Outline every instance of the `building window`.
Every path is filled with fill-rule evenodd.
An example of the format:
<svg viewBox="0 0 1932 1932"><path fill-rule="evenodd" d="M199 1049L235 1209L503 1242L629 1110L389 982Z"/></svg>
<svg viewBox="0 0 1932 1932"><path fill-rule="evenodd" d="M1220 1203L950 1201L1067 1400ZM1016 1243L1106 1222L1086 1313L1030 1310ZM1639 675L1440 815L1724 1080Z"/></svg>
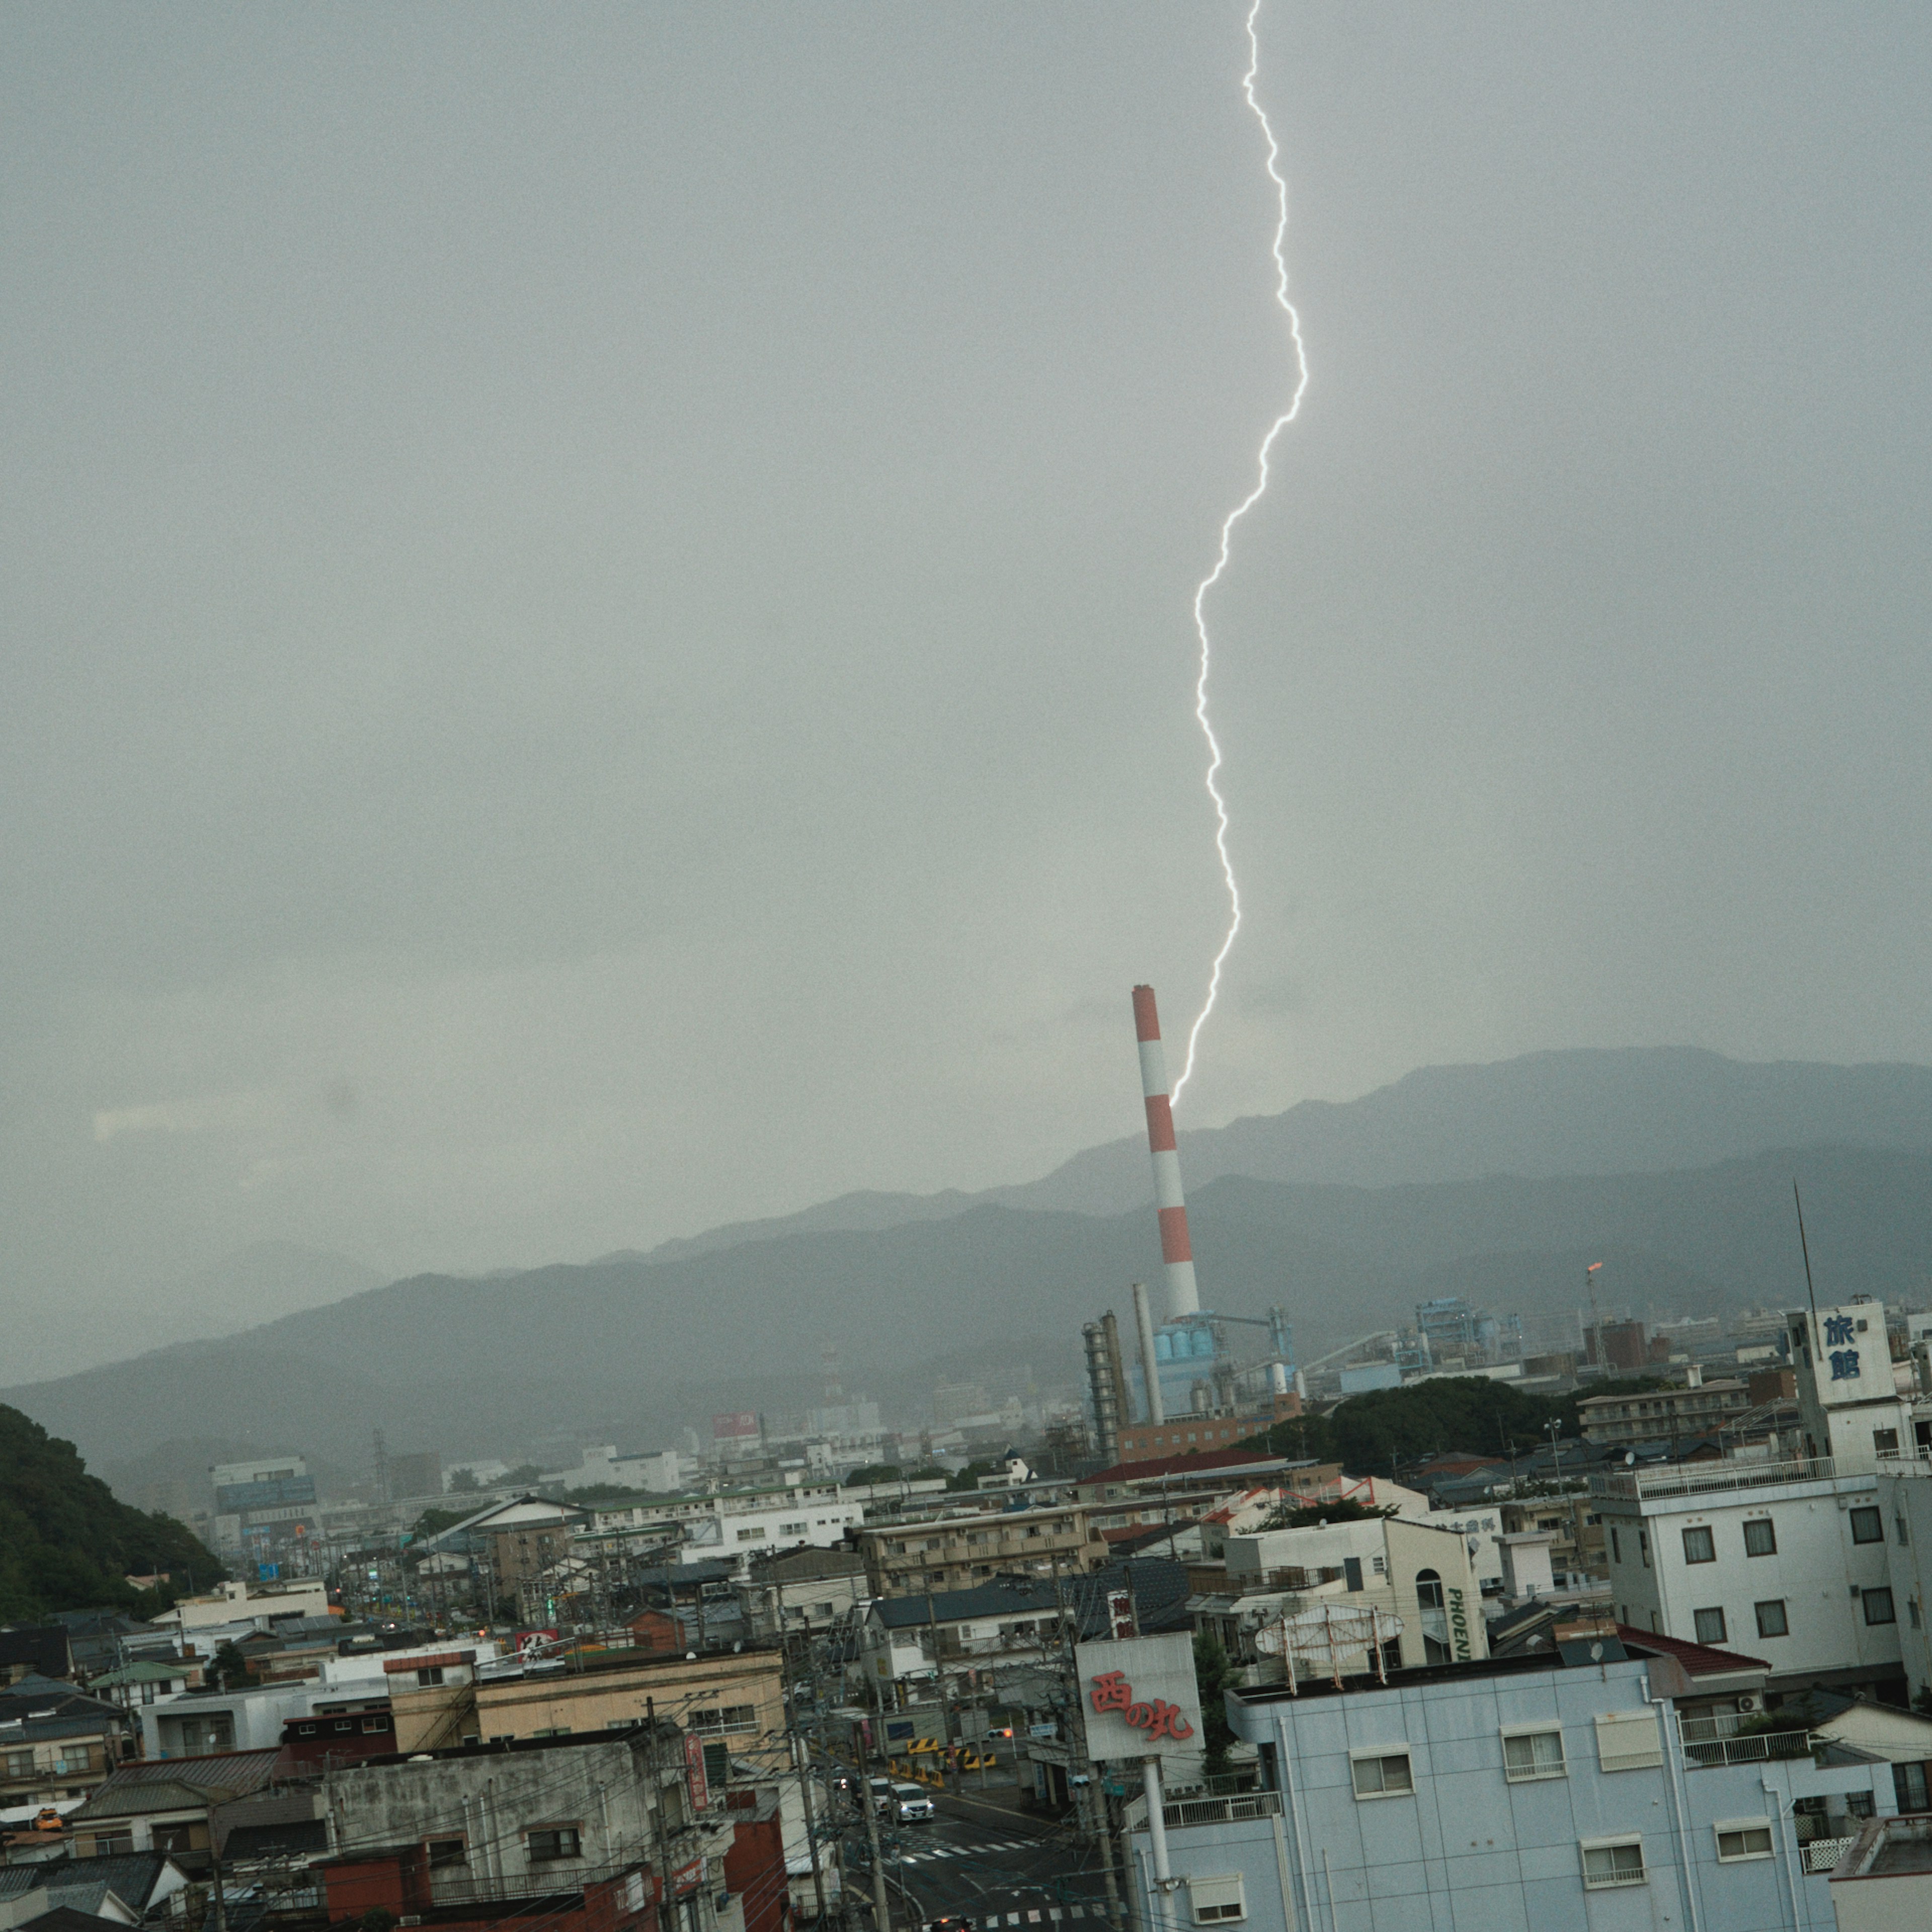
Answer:
<svg viewBox="0 0 1932 1932"><path fill-rule="evenodd" d="M1640 1529L1639 1532L1640 1551L1643 1568L1652 1568L1649 1540L1648 1532Z"/></svg>
<svg viewBox="0 0 1932 1932"><path fill-rule="evenodd" d="M1772 1856L1772 1837L1768 1819L1721 1821L1714 1826L1719 1862L1736 1862Z"/></svg>
<svg viewBox="0 0 1932 1932"><path fill-rule="evenodd" d="M1906 1517L1901 1513L1895 1516L1894 1527L1896 1543L1901 1546L1908 1546L1910 1540Z"/></svg>
<svg viewBox="0 0 1932 1932"><path fill-rule="evenodd" d="M806 1535L808 1532L809 1525L808 1522L801 1521L790 1523L782 1523L779 1526L779 1534L784 1535Z"/></svg>
<svg viewBox="0 0 1932 1932"><path fill-rule="evenodd" d="M1654 1712L1599 1713L1595 1718L1600 1768L1605 1774L1659 1768L1664 1762L1660 1734Z"/></svg>
<svg viewBox="0 0 1932 1932"><path fill-rule="evenodd" d="M1516 1782L1562 1777L1568 1774L1561 1729L1504 1732L1503 1738L1504 1770L1507 1781Z"/></svg>
<svg viewBox="0 0 1932 1932"><path fill-rule="evenodd" d="M416 1672L418 1688L432 1688L442 1685L444 1682L444 1670L442 1666L419 1667Z"/></svg>
<svg viewBox="0 0 1932 1932"><path fill-rule="evenodd" d="M530 1735L534 1738L566 1736L572 1735L572 1726L555 1726L533 1730Z"/></svg>
<svg viewBox="0 0 1932 1932"><path fill-rule="evenodd" d="M1584 1884L1587 1890L1642 1884L1646 1881L1640 1836L1633 1835L1622 1839L1584 1840L1582 1846Z"/></svg>
<svg viewBox="0 0 1932 1932"><path fill-rule="evenodd" d="M1414 1787L1409 1754L1406 1748L1395 1752L1372 1750L1359 1754L1352 1754L1352 1768L1354 1795L1359 1799L1413 1794Z"/></svg>
<svg viewBox="0 0 1932 1932"><path fill-rule="evenodd" d="M1770 1518L1748 1520L1744 1525L1744 1541L1747 1557L1755 1557L1774 1555L1778 1552L1774 1524Z"/></svg>
<svg viewBox="0 0 1932 1932"><path fill-rule="evenodd" d="M364 1717L361 1724L362 1730L365 1733L387 1732L390 1727L389 1719L386 1716Z"/></svg>
<svg viewBox="0 0 1932 1932"><path fill-rule="evenodd" d="M1780 1637L1789 1635L1788 1618L1785 1600L1772 1600L1759 1602L1754 1606L1758 1636L1761 1638Z"/></svg>
<svg viewBox="0 0 1932 1932"><path fill-rule="evenodd" d="M707 1742L701 1747L706 1783L713 1791L721 1791L729 1784L730 1768L729 1746L721 1742Z"/></svg>
<svg viewBox="0 0 1932 1932"><path fill-rule="evenodd" d="M1710 1527L1687 1527L1682 1532L1685 1562L1691 1564L1714 1562L1716 1559L1714 1532Z"/></svg>
<svg viewBox="0 0 1932 1932"><path fill-rule="evenodd" d="M1901 1812L1922 1812L1932 1808L1932 1778L1928 1778L1928 1772L1932 1772L1932 1764L1922 1761L1895 1764L1892 1767L1897 1809Z"/></svg>
<svg viewBox="0 0 1932 1932"><path fill-rule="evenodd" d="M1609 1533L1612 1562L1620 1564L1622 1561L1620 1540L1618 1531L1615 1526L1611 1526Z"/></svg>
<svg viewBox="0 0 1932 1932"><path fill-rule="evenodd" d="M448 1838L427 1840L428 1864L431 1870L466 1864L466 1844L462 1838Z"/></svg>
<svg viewBox="0 0 1932 1932"><path fill-rule="evenodd" d="M1892 1592L1888 1588L1867 1588L1862 1595L1865 1622L1869 1625L1889 1624L1896 1622Z"/></svg>
<svg viewBox="0 0 1932 1932"><path fill-rule="evenodd" d="M544 1862L575 1858L581 1856L580 1829L574 1826L530 1830L526 1838L527 1854L530 1862Z"/></svg>
<svg viewBox="0 0 1932 1932"><path fill-rule="evenodd" d="M1246 1916L1243 1880L1240 1874L1190 1876L1188 1882L1194 1922L1204 1924L1245 1919Z"/></svg>
<svg viewBox="0 0 1932 1932"><path fill-rule="evenodd" d="M1696 1641L1700 1644L1718 1646L1724 1644L1727 1636L1725 1614L1721 1606L1696 1610L1694 1613Z"/></svg>
<svg viewBox="0 0 1932 1932"><path fill-rule="evenodd" d="M1880 1456L1896 1456L1899 1448L1899 1436L1896 1428L1875 1429L1873 1432L1875 1453Z"/></svg>
<svg viewBox="0 0 1932 1932"><path fill-rule="evenodd" d="M1862 1507L1852 1509L1849 1513L1852 1543L1857 1544L1882 1542L1884 1539L1881 1511L1875 1507Z"/></svg>

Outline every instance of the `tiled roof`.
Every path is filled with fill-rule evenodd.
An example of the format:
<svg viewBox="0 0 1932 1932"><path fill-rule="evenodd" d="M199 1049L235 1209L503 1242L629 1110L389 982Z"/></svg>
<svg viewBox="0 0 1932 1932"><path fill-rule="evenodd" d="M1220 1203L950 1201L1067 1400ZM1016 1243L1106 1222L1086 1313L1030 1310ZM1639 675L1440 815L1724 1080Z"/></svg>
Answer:
<svg viewBox="0 0 1932 1932"><path fill-rule="evenodd" d="M1692 1676L1726 1675L1750 1671L1768 1672L1773 1668L1768 1661L1621 1624L1616 1626L1616 1635L1630 1653L1671 1656Z"/></svg>
<svg viewBox="0 0 1932 1932"><path fill-rule="evenodd" d="M279 1748L138 1761L118 1767L73 1816L76 1822L104 1816L122 1816L226 1801L256 1791L268 1781L280 1754Z"/></svg>

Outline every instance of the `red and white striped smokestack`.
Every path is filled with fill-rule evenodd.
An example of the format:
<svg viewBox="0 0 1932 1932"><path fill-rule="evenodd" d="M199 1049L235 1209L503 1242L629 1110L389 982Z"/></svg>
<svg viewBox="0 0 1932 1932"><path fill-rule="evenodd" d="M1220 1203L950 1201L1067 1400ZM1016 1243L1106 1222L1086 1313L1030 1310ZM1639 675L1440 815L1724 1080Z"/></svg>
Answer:
<svg viewBox="0 0 1932 1932"><path fill-rule="evenodd" d="M1177 1320L1198 1313L1200 1305L1191 1248L1154 989L1143 984L1133 988L1132 998L1162 1247L1168 1290L1168 1319Z"/></svg>

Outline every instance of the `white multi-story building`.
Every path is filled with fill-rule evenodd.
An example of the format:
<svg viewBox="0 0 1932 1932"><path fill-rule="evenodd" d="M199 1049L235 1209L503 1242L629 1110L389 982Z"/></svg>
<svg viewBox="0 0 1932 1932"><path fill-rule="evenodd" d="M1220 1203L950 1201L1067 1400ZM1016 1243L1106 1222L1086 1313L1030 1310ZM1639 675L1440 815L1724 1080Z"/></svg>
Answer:
<svg viewBox="0 0 1932 1932"><path fill-rule="evenodd" d="M1927 1559L1932 1552L1932 1466L1917 1460L1880 1474L1875 1489L1875 1503L1886 1533L1891 1590L1896 1621L1893 1627L1899 1646L1901 1667L1914 1700L1932 1689L1932 1579Z"/></svg>
<svg viewBox="0 0 1932 1932"><path fill-rule="evenodd" d="M1834 1924L1828 1874L1868 1819L1895 1810L1889 1766L1849 1752L1822 1768L1796 1736L1684 1743L1670 1692L1688 1687L1667 1664L1628 1658L1614 1639L1564 1646L1564 1660L1514 1658L1397 1676L1386 1688L1230 1692L1228 1712L1236 1735L1258 1747L1268 1790L1238 1796L1173 1799L1163 1806L1164 1847L1148 1829L1144 1799L1129 1807L1129 1880L1138 1926L1156 1928L1240 1924L1327 1932L1436 1932L1450 1926L1500 1932L1822 1932Z"/></svg>
<svg viewBox="0 0 1932 1932"><path fill-rule="evenodd" d="M1925 1612L1923 1592L1916 1583L1917 1545L1900 1543L1914 1514L1893 1492L1925 1481L1932 1466L1917 1456L1911 1364L1892 1362L1882 1304L1863 1302L1787 1318L1807 1456L1774 1462L1747 1459L1610 1472L1592 1479L1605 1527L1611 1603L1618 1622L1684 1640L1742 1649L1768 1661L1774 1697L1810 1685L1900 1694L1906 1676L1900 1628Z"/></svg>
<svg viewBox="0 0 1932 1932"><path fill-rule="evenodd" d="M1636 1628L1763 1658L1770 1665L1774 1692L1814 1684L1846 1689L1895 1684L1901 1672L1898 1599L1893 1589L1887 1526L1875 1472L1839 1476L1824 1459L1771 1464L1725 1462L1628 1471L1596 1478L1605 1529L1612 1608L1618 1621Z"/></svg>

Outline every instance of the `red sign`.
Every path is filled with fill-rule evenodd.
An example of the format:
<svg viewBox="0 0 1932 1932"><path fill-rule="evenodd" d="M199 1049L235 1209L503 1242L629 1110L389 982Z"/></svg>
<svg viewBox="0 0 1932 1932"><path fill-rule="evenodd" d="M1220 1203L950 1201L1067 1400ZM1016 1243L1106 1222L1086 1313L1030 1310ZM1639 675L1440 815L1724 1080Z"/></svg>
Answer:
<svg viewBox="0 0 1932 1932"><path fill-rule="evenodd" d="M556 1628L532 1628L520 1630L516 1634L517 1646L520 1654L526 1657L536 1656L558 1642L560 1634Z"/></svg>
<svg viewBox="0 0 1932 1932"><path fill-rule="evenodd" d="M713 1414L711 1432L714 1440L756 1438L760 1435L758 1414L753 1411Z"/></svg>
<svg viewBox="0 0 1932 1932"><path fill-rule="evenodd" d="M708 1780L705 1766L703 1740L696 1735L687 1734L684 1744L688 1799L694 1815L704 1812L709 1806Z"/></svg>
<svg viewBox="0 0 1932 1932"><path fill-rule="evenodd" d="M1109 1592L1108 1598L1108 1612L1112 1636L1116 1640L1131 1639L1136 1635L1132 1600L1130 1594L1124 1590Z"/></svg>
<svg viewBox="0 0 1932 1932"><path fill-rule="evenodd" d="M700 1856L688 1864L674 1871L671 1875L670 1882L673 1891L677 1896L683 1896L698 1891L703 1882L705 1864L704 1858Z"/></svg>
<svg viewBox="0 0 1932 1932"><path fill-rule="evenodd" d="M1118 1712L1130 1726L1146 1731L1150 1742L1166 1736L1181 1741L1193 1735L1193 1727L1178 1706L1157 1698L1147 1702L1136 1701L1132 1688L1124 1673L1115 1670L1092 1678L1091 1704L1095 1712Z"/></svg>

